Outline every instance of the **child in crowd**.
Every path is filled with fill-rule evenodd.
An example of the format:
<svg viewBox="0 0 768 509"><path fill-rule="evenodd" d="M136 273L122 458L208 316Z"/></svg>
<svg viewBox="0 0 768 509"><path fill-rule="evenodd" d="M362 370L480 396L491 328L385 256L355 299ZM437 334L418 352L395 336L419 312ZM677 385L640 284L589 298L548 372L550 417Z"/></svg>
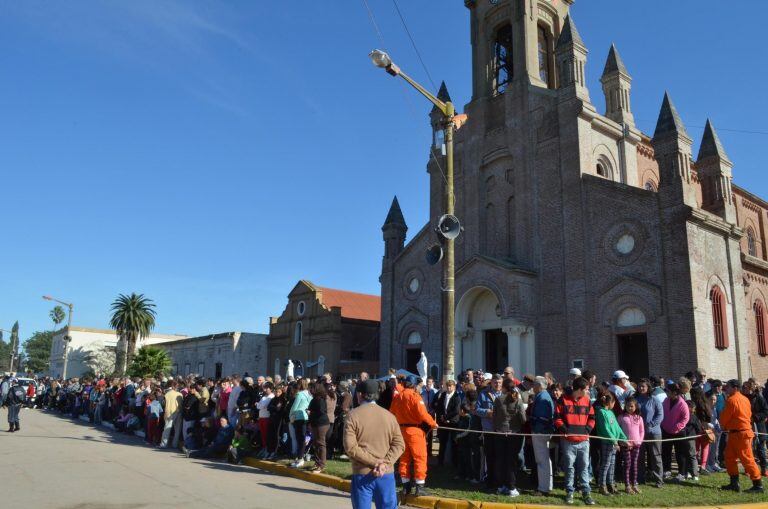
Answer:
<svg viewBox="0 0 768 509"><path fill-rule="evenodd" d="M681 475L695 482L699 481L699 466L696 451L696 440L703 432L703 426L701 421L696 412L697 408L694 400L685 400L689 410L689 420L684 430L685 436L690 437L690 440L681 441L680 445L681 449L681 454L685 459L685 468L681 470L678 481L682 481Z"/></svg>
<svg viewBox="0 0 768 509"><path fill-rule="evenodd" d="M626 399L624 409L625 413L619 416L619 423L623 432L627 438L626 444L622 447L622 451L625 474L625 491L629 494L639 494L641 493L638 487L638 464L645 431L644 421L637 400L631 396Z"/></svg>
<svg viewBox="0 0 768 509"><path fill-rule="evenodd" d="M470 441L472 433L470 433L471 421L471 407L466 403L460 406L459 413L459 419L456 425L458 429L464 430L456 434L454 438L456 444L458 455L458 472L457 479L469 480L473 479L472 468L472 451Z"/></svg>
<svg viewBox="0 0 768 509"><path fill-rule="evenodd" d="M234 437L227 453L227 460L229 463L242 464L243 457L249 456L253 448L251 437L246 432L242 424L238 424L235 429L234 433Z"/></svg>
<svg viewBox="0 0 768 509"><path fill-rule="evenodd" d="M147 434L148 432L147 441L152 445L158 445L161 437L160 426L160 420L163 409L160 402L155 394L151 393L148 398L149 402L148 406L146 407L147 417Z"/></svg>
<svg viewBox="0 0 768 509"><path fill-rule="evenodd" d="M614 479L616 454L619 448L618 441L627 441L626 436L617 422L613 409L615 405L615 399L612 393L606 391L599 396L596 411L596 436L600 437L601 457L598 479L599 492L603 495L610 495L618 492Z"/></svg>

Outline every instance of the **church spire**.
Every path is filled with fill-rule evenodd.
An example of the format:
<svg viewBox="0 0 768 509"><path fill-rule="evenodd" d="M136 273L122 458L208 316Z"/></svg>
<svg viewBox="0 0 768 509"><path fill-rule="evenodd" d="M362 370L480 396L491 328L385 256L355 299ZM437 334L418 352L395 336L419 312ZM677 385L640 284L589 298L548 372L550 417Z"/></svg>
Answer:
<svg viewBox="0 0 768 509"><path fill-rule="evenodd" d="M383 233L383 238L385 245L385 251L383 259L382 272L385 273L392 269L394 260L404 248L406 235L408 229L396 195L393 200L384 224L381 229Z"/></svg>
<svg viewBox="0 0 768 509"><path fill-rule="evenodd" d="M564 21L564 26L559 37L555 48L557 67L561 71L560 80L560 89L561 95L574 96L586 102L590 102L585 75L587 56L588 51L570 15L567 15Z"/></svg>
<svg viewBox="0 0 768 509"><path fill-rule="evenodd" d="M736 213L733 201L732 180L732 163L728 157L714 128L711 121L707 119L697 159L696 166L701 184L702 202L702 207L719 216L731 223L736 223Z"/></svg>
<svg viewBox="0 0 768 509"><path fill-rule="evenodd" d="M397 197L395 196L390 207L388 214L384 223L383 228L392 225L402 226L407 228L407 226L398 201Z"/></svg>
<svg viewBox="0 0 768 509"><path fill-rule="evenodd" d="M564 46L570 44L577 44L585 47L585 46L572 18L569 13L564 20L564 26L558 39L556 47Z"/></svg>
<svg viewBox="0 0 768 509"><path fill-rule="evenodd" d="M696 190L693 182L691 166L692 153L691 149L692 141L688 135L681 119L668 94L665 92L654 135L651 141L659 168L660 180L659 196L663 207L672 207L683 205L693 208L698 208Z"/></svg>
<svg viewBox="0 0 768 509"><path fill-rule="evenodd" d="M606 105L606 116L617 123L634 126L634 119L631 110L630 97L631 85L632 79L618 52L615 45L612 43L601 79Z"/></svg>
<svg viewBox="0 0 768 509"><path fill-rule="evenodd" d="M717 157L724 160L730 161L710 120L707 119L697 159L698 162L710 157Z"/></svg>
<svg viewBox="0 0 768 509"><path fill-rule="evenodd" d="M669 94L665 92L663 101L653 138L655 139L667 135L681 135L690 139L682 121L674 105L671 101Z"/></svg>
<svg viewBox="0 0 768 509"><path fill-rule="evenodd" d="M603 77L614 72L621 72L629 76L629 74L622 60L614 43L612 43L609 52L605 67L604 66Z"/></svg>

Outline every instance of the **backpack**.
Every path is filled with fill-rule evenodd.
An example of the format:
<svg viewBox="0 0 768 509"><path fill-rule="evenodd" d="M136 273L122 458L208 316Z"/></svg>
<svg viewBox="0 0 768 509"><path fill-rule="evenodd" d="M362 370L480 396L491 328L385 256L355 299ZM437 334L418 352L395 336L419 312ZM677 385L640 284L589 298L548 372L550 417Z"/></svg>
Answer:
<svg viewBox="0 0 768 509"><path fill-rule="evenodd" d="M26 402L26 391L24 387L20 385L15 385L17 386L12 387L10 393L11 391L11 398L13 403L17 404Z"/></svg>

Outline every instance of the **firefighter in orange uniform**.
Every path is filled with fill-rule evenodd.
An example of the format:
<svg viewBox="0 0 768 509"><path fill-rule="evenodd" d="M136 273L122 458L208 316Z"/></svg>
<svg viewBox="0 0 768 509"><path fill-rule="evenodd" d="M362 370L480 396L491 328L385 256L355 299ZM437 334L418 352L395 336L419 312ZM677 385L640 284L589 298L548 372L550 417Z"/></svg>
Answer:
<svg viewBox="0 0 768 509"><path fill-rule="evenodd" d="M741 393L741 383L735 379L727 382L726 389L727 399L725 407L719 417L720 424L724 431L728 431L725 453L725 459L727 471L730 477L730 484L720 488L725 490L740 491L738 461L740 461L746 473L754 484L747 492L754 493L763 493L761 474L752 453L752 440L755 436L752 427L752 419L751 404L748 398Z"/></svg>
<svg viewBox="0 0 768 509"><path fill-rule="evenodd" d="M390 410L396 418L400 426L406 448L399 461L399 473L403 487L403 493L407 495L411 493L411 488L415 485L415 496L428 495L424 487L427 473L427 453L426 434L428 430L438 427L435 420L430 416L421 397L415 389L419 382L418 378L412 375L405 378L401 392L393 400ZM413 461L413 478L409 474L411 461Z"/></svg>

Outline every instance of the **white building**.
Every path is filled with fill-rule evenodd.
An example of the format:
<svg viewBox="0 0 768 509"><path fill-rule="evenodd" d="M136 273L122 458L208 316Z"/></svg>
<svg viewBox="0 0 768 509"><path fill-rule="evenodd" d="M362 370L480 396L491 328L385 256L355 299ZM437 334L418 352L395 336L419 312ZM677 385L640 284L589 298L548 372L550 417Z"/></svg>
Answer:
<svg viewBox="0 0 768 509"><path fill-rule="evenodd" d="M263 375L267 374L267 335L263 334L240 332L225 332L164 342L158 345L167 351L172 361L172 373L182 375L195 374L199 376L218 378L235 374Z"/></svg>
<svg viewBox="0 0 768 509"><path fill-rule="evenodd" d="M64 327L54 333L50 356L50 375L54 377L78 377L88 372L95 372L100 371L97 367L99 354L103 357L109 351L114 358L114 352L117 342L117 336L115 330L78 327ZM154 333L137 344L137 349L146 345L153 345L188 338L184 335L174 335ZM63 374L64 364L64 338L68 334L71 338L68 351L67 371Z"/></svg>

